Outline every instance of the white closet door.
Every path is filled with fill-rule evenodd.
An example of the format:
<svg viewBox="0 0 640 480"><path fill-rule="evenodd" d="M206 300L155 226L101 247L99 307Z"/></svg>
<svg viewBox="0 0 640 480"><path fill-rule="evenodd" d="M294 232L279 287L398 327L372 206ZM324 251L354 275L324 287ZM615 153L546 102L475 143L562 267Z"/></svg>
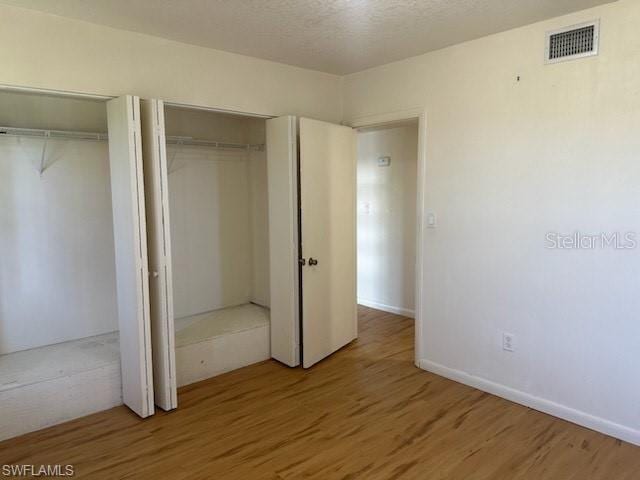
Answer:
<svg viewBox="0 0 640 480"><path fill-rule="evenodd" d="M177 398L172 278L167 164L164 113L164 104L161 100L141 99L142 144L143 150L149 270L151 334L153 353L153 379L155 403L165 411L177 408Z"/></svg>
<svg viewBox="0 0 640 480"><path fill-rule="evenodd" d="M357 334L356 265L356 139L354 131L350 128L324 122L300 118L300 189L302 252L306 264L302 269L302 345L303 367L307 368L326 357L355 339Z"/></svg>
<svg viewBox="0 0 640 480"><path fill-rule="evenodd" d="M269 215L270 268L270 305L271 357L291 367L299 366L299 302L298 229L297 166L297 150L296 117L287 116L266 120Z"/></svg>
<svg viewBox="0 0 640 480"><path fill-rule="evenodd" d="M111 100L107 103L111 184L115 247L119 329L123 398L123 402L141 417L146 417L154 413L151 359L148 276L143 170L141 148L139 97L125 96Z"/></svg>

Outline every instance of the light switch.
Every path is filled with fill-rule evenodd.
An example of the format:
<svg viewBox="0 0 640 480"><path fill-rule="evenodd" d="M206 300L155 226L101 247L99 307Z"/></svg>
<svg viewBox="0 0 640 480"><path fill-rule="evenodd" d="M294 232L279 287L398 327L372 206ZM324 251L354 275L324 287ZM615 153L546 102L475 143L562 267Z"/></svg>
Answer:
<svg viewBox="0 0 640 480"><path fill-rule="evenodd" d="M428 212L426 218L427 228L435 228L437 225L437 221L435 213L431 212Z"/></svg>
<svg viewBox="0 0 640 480"><path fill-rule="evenodd" d="M389 156L383 156L378 158L378 166L381 167L389 167L391 162L391 157Z"/></svg>

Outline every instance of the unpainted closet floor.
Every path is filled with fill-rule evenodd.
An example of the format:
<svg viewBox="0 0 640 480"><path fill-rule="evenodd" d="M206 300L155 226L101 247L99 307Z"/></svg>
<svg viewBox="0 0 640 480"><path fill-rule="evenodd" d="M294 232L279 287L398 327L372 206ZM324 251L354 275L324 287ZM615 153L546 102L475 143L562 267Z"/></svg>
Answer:
<svg viewBox="0 0 640 480"><path fill-rule="evenodd" d="M269 309L253 304L245 304L243 305L221 309L175 320L176 338L176 346L180 347L216 337L244 331L269 325Z"/></svg>
<svg viewBox="0 0 640 480"><path fill-rule="evenodd" d="M3 355L0 356L0 392L36 383L69 376L119 363L120 359L118 332L105 334Z"/></svg>
<svg viewBox="0 0 640 480"><path fill-rule="evenodd" d="M0 464L74 464L77 478L106 479L125 478L152 479L295 480L305 478L324 480L391 480L395 479L446 480L638 480L640 469L640 448L493 396L416 368L413 364L413 320L360 307L358 340L309 370L288 368L274 361L266 361L179 389L179 409L141 420L123 406L0 443Z"/></svg>

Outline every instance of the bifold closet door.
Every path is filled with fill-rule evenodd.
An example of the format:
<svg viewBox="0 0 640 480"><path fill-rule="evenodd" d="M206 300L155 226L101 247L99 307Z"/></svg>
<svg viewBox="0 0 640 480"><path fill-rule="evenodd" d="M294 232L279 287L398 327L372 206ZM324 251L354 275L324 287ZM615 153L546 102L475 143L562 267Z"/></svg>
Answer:
<svg viewBox="0 0 640 480"><path fill-rule="evenodd" d="M300 118L300 189L302 269L302 357L303 367L307 368L354 340L357 336L356 263L356 136L352 128L319 121Z"/></svg>
<svg viewBox="0 0 640 480"><path fill-rule="evenodd" d="M142 418L154 414L153 389L151 367L151 355L147 253L144 188L141 141L139 98L134 96L123 96L107 102L110 169L115 251L120 351L121 361L123 402Z"/></svg>
<svg viewBox="0 0 640 480"><path fill-rule="evenodd" d="M164 104L161 100L149 99L141 99L142 144L143 151L149 268L150 309L153 369L153 379L155 403L164 410L177 409L177 398L173 304L170 227L164 108Z"/></svg>
<svg viewBox="0 0 640 480"><path fill-rule="evenodd" d="M271 357L289 366L294 367L300 364L299 337L299 277L298 254L298 208L297 185L297 146L296 119L293 115L266 120L266 127L269 213L270 283L270 313Z"/></svg>

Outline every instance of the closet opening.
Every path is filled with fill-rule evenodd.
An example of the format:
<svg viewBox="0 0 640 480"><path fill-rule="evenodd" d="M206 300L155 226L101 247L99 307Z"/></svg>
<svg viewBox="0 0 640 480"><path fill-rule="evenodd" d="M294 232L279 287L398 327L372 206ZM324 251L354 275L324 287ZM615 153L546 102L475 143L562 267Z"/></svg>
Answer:
<svg viewBox="0 0 640 480"><path fill-rule="evenodd" d="M417 212L417 196L419 121L415 119L381 126L359 128L357 138L357 206L358 304L375 309L415 319Z"/></svg>
<svg viewBox="0 0 640 480"><path fill-rule="evenodd" d="M0 401L1 408L0 440L123 404L117 289L116 244L126 242L114 237L114 219L119 214L112 207L112 189L108 132L111 115L104 100L2 90L0 96ZM137 412L143 417L153 412L144 409Z"/></svg>
<svg viewBox="0 0 640 480"><path fill-rule="evenodd" d="M177 386L182 386L270 358L269 271L269 224L265 119L166 104L164 110L170 227L170 233L176 374Z"/></svg>

